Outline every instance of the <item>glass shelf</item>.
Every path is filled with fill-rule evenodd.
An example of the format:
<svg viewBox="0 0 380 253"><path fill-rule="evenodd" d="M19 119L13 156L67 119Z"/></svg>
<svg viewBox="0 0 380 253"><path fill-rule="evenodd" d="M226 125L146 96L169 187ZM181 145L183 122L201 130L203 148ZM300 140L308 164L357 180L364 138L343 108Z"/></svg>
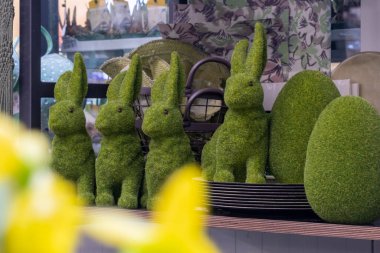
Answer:
<svg viewBox="0 0 380 253"><path fill-rule="evenodd" d="M61 49L63 53L69 53L95 51L123 50L128 51L132 50L137 47L141 45L149 42L155 40L161 39L161 37L143 37L139 38L127 38L119 39L97 40L93 40L81 41L73 39L70 44L63 45Z"/></svg>

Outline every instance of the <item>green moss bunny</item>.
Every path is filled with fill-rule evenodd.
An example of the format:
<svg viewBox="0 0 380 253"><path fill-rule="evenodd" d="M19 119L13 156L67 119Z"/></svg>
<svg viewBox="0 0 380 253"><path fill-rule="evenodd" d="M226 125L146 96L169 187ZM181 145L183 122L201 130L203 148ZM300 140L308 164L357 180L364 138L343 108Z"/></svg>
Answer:
<svg viewBox="0 0 380 253"><path fill-rule="evenodd" d="M265 29L261 23L256 23L255 30L255 36L252 48L247 53L249 44L247 40L242 40L237 43L234 50L231 61L231 75L227 80L224 96L225 102L228 107L224 122L216 131L209 142L204 147L202 154L202 159L203 175L208 181L231 182L265 183L265 171L268 149L268 120L263 107L263 90L260 82L260 78L265 67L267 58Z"/></svg>
<svg viewBox="0 0 380 253"><path fill-rule="evenodd" d="M93 204L95 199L94 195L95 179L95 157L91 140L85 128L86 119L82 107L83 100L87 93L88 87L86 69L82 58L80 54L76 53L74 59L74 67L73 71L68 71L61 75L54 88L54 96L57 103L50 108L49 117L49 127L55 135L52 144L52 168L64 177L76 183L78 195L88 204Z"/></svg>
<svg viewBox="0 0 380 253"><path fill-rule="evenodd" d="M192 152L189 139L184 131L182 117L179 106L183 96L185 80L184 71L177 53L173 52L171 56L170 70L160 75L156 80L152 88L151 94L152 98L152 106L148 108L145 114L142 129L144 133L150 137L149 152L147 156L146 167L147 203L147 208L150 209L161 186L171 173L186 163L195 162Z"/></svg>
<svg viewBox="0 0 380 253"><path fill-rule="evenodd" d="M96 205L101 206L108 206L114 204L114 200L113 189L120 190L121 193L117 203L119 207L128 208L138 208L138 195L143 176L144 162L140 141L135 128L135 120L136 116L132 106L135 100L139 96L142 80L142 69L139 55L134 55L128 71L123 72L117 75L112 81L107 92L108 102L101 107L95 126L101 132L102 136L101 148L96 163L96 176L97 190Z"/></svg>

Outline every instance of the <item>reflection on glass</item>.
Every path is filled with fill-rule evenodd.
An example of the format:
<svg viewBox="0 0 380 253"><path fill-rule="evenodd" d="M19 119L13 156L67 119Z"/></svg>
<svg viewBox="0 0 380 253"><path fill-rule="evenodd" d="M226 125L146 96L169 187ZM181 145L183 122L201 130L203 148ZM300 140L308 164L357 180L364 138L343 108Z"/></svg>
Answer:
<svg viewBox="0 0 380 253"><path fill-rule="evenodd" d="M152 40L162 38L157 28L157 23L166 23L168 18L168 8L164 0L63 0L43 0L49 7L42 8L42 23L53 38L53 44L60 56L72 61L75 52L79 52L83 55L88 71L88 78L90 83L104 83L110 78L98 69L108 59L116 57L123 56L135 48ZM58 65L53 62L50 66L55 69ZM54 10L59 13L54 14ZM46 81L43 77L41 81Z"/></svg>
<svg viewBox="0 0 380 253"><path fill-rule="evenodd" d="M20 10L20 0L14 0L13 2L15 14L13 21L13 53L12 57L14 61L13 74L13 115L17 120L19 117L19 98L20 100L19 93L19 89L18 84L20 63L19 60L19 54L18 50L17 43L19 36L19 31L20 29L19 24L20 16L19 18Z"/></svg>
<svg viewBox="0 0 380 253"><path fill-rule="evenodd" d="M41 25L41 32L45 39L47 44L47 48L45 54L41 58L41 82L56 82L58 79L64 72L72 70L74 65L72 61L56 53L52 53L53 47L53 43L52 38L48 31Z"/></svg>
<svg viewBox="0 0 380 253"><path fill-rule="evenodd" d="M361 0L332 0L332 62L340 62L348 58L356 53L360 52L360 12Z"/></svg>
<svg viewBox="0 0 380 253"><path fill-rule="evenodd" d="M148 1L140 0L84 0L80 1L72 0L59 0L60 12L62 33L63 36L67 35L75 38L81 40L108 39L152 36L153 35L159 36L156 26L158 23L167 21L167 8L164 0L152 0Z"/></svg>

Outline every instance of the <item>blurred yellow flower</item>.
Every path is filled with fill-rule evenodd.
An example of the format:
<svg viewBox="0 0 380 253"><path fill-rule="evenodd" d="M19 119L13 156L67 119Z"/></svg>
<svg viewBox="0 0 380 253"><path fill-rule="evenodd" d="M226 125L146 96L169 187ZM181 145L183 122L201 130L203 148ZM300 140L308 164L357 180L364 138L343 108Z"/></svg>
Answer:
<svg viewBox="0 0 380 253"><path fill-rule="evenodd" d="M215 247L208 238L205 231L205 216L207 200L206 197L206 190L203 184L198 181L194 180L194 178L200 177L200 168L193 165L185 167L171 177L163 187L157 202L154 208L153 217L153 222L159 224L155 233L155 242L151 245L156 249L153 251L143 251L146 252L160 252L182 252L187 253L196 252L200 253L205 252L217 252Z"/></svg>
<svg viewBox="0 0 380 253"><path fill-rule="evenodd" d="M206 190L203 184L193 179L200 176L200 170L198 166L190 165L179 170L173 174L163 188L154 209L152 220L154 224L147 224L130 215L114 214L100 217L99 213L89 211L89 223L84 229L88 234L93 236L99 240L111 245L115 245L127 252L143 253L217 253L218 250L208 237L205 230L205 217L207 200L206 197Z"/></svg>
<svg viewBox="0 0 380 253"><path fill-rule="evenodd" d="M27 130L19 123L7 116L0 114L0 180L12 177L21 180L25 180L25 177L29 176L30 172L35 169L46 168L49 161L49 156L48 152L49 144L45 137L39 132Z"/></svg>
<svg viewBox="0 0 380 253"><path fill-rule="evenodd" d="M18 138L20 133L18 124L13 121L12 119L0 114L0 180L9 176L16 173L22 165L22 162L18 159L18 155L16 152L16 141Z"/></svg>
<svg viewBox="0 0 380 253"><path fill-rule="evenodd" d="M18 195L11 206L8 226L5 233L4 248L6 253L67 253L74 252L75 243L78 238L78 230L79 224L82 218L82 210L79 206L74 186L49 172L45 171L35 173L31 180L30 186Z"/></svg>

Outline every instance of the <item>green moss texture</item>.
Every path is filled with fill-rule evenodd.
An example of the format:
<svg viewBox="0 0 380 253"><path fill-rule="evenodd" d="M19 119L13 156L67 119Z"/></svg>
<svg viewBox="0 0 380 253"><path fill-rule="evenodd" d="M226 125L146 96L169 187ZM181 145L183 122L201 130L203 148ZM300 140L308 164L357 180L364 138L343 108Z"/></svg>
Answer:
<svg viewBox="0 0 380 253"><path fill-rule="evenodd" d="M145 167L147 191L147 208L151 209L157 194L165 181L171 173L186 163L190 163L195 161L192 152L189 139L184 131L182 117L179 106L184 93L184 88L185 80L183 68L177 53L173 52L171 56L170 70L159 77L154 84L151 92L152 100L152 104L145 112L142 129L145 134L150 137L149 150Z"/></svg>
<svg viewBox="0 0 380 253"><path fill-rule="evenodd" d="M341 95L332 80L323 74L317 71L306 70L299 73L289 80L279 94L273 106L271 114L270 132L269 157L270 170L278 182L283 183L303 183L305 161L307 146L311 132L319 115L326 106L334 99Z"/></svg>
<svg viewBox="0 0 380 253"><path fill-rule="evenodd" d="M100 132L102 136L101 148L96 163L96 182L97 188L96 205L101 206L107 206L114 205L116 197L118 197L117 206L125 208L138 208L138 202L139 191L142 181L144 166L144 160L141 148L140 140L135 128L135 120L136 116L132 106L140 91L142 79L142 71L140 57L136 54L132 59L129 69L125 72L120 73L114 78L109 87L107 93L107 103L101 107L95 126ZM114 192L120 192L120 196L116 196Z"/></svg>
<svg viewBox="0 0 380 253"><path fill-rule="evenodd" d="M74 58L74 67L73 71L65 72L59 79L55 86L54 93L56 104L51 107L49 113L49 127L55 135L52 144L52 162L51 167L64 177L76 183L78 194L87 204L93 204L95 199L94 195L95 181L95 156L92 147L91 139L88 135L85 126L85 116L82 107L82 103L87 91L87 80L86 69L81 55L77 53Z"/></svg>
<svg viewBox="0 0 380 253"><path fill-rule="evenodd" d="M323 219L329 222L351 224L364 224L374 222L380 215L380 118L374 107L365 100L358 97L341 97L331 102L321 114L312 132L308 146L305 170L305 188L308 200L314 211Z"/></svg>
<svg viewBox="0 0 380 253"><path fill-rule="evenodd" d="M228 110L225 117L224 123L219 127L210 140L204 147L202 154L202 161L203 175L208 181L231 182L265 183L265 171L268 149L268 120L263 107L263 90L260 81L261 76L265 66L267 57L266 46L266 33L262 23L257 23L255 27L255 35L253 46L248 50L249 45L247 40L240 41L236 44L231 61L231 75L227 80L224 97Z"/></svg>

